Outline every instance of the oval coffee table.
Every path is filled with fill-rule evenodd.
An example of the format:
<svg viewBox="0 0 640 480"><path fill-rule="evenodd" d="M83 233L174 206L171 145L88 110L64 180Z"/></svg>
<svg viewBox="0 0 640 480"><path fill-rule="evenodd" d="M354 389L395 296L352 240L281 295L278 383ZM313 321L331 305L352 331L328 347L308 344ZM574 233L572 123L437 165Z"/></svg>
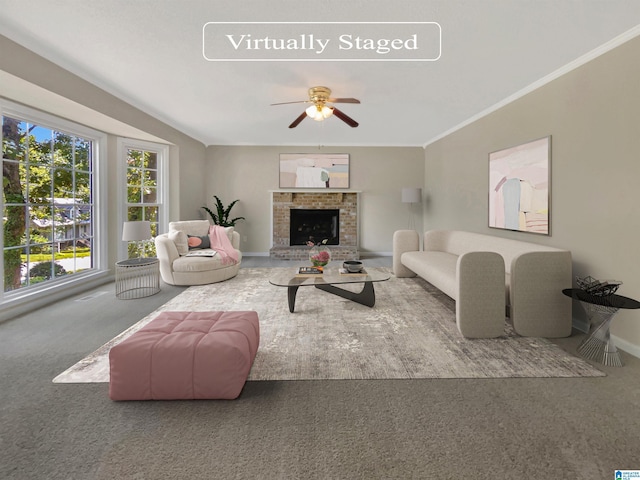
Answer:
<svg viewBox="0 0 640 480"><path fill-rule="evenodd" d="M297 274L298 268L278 269L269 280L272 285L288 288L289 312L294 313L296 295L299 287L313 287L370 307L375 306L375 296L374 283L390 280L391 275L382 271L371 269L361 274L341 274L338 268L325 267L323 274L310 276L302 276ZM338 285L356 284L363 283L363 289L359 292L354 292L339 287Z"/></svg>

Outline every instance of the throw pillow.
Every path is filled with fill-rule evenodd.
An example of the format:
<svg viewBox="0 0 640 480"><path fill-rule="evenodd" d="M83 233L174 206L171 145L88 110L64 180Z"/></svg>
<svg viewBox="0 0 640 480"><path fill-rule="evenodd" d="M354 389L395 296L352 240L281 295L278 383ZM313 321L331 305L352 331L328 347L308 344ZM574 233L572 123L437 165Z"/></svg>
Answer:
<svg viewBox="0 0 640 480"><path fill-rule="evenodd" d="M189 249L188 246L188 239L186 234L183 231L175 230L168 233L168 238L174 242L178 251L179 255L186 255Z"/></svg>
<svg viewBox="0 0 640 480"><path fill-rule="evenodd" d="M196 236L188 235L188 250L195 249L206 249L210 248L210 240L208 235L202 236Z"/></svg>

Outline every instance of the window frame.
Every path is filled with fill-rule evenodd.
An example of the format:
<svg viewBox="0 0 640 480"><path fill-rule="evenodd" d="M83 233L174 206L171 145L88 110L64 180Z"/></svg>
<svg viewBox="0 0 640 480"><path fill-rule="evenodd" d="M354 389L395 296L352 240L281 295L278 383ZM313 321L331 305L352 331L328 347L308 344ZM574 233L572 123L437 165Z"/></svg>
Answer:
<svg viewBox="0 0 640 480"><path fill-rule="evenodd" d="M0 115L14 118L53 130L83 138L92 142L93 176L92 189L93 207L92 223L94 234L93 267L84 271L41 283L21 289L4 292L4 288L0 289L0 306L10 302L20 302L34 295L47 291L65 288L81 283L86 283L88 278L97 275L102 275L109 270L107 263L108 233L106 209L102 207L108 204L106 199L107 191L106 187L107 173L106 165L107 151L107 134L72 121L33 108L0 98ZM3 260L0 264L0 275L4 276L4 234L0 231L0 255ZM0 207L4 212L4 198L0 195Z"/></svg>
<svg viewBox="0 0 640 480"><path fill-rule="evenodd" d="M156 201L153 205L158 205L158 215L157 219L158 225L157 234L164 232L169 220L169 191L168 172L169 146L165 144L127 138L119 137L117 141L118 161L118 236L119 240L117 254L119 259L128 259L127 242L121 240L122 236L123 224L128 219L127 210L130 204L127 200L127 151L131 149L149 151L157 154L157 184Z"/></svg>

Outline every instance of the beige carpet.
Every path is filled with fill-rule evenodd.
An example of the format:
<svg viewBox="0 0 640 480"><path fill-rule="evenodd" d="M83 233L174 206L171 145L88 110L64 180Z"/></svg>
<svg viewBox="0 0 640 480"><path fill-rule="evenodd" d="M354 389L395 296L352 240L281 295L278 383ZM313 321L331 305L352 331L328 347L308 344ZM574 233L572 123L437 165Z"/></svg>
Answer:
<svg viewBox="0 0 640 480"><path fill-rule="evenodd" d="M551 377L605 376L601 372L582 359L566 352L546 339L518 337L506 322L504 335L496 339L464 339L455 326L455 304L451 299L420 279L395 278L376 284L376 304L372 309L311 287L302 287L298 290L295 313L288 312L287 289L269 284L268 277L275 269L261 268L241 269L237 277L224 282L211 285L191 287L75 365L55 378L56 383L109 382L108 350L114 345L135 332L163 311L254 310L258 312L261 330L260 347L248 380L374 379Z"/></svg>

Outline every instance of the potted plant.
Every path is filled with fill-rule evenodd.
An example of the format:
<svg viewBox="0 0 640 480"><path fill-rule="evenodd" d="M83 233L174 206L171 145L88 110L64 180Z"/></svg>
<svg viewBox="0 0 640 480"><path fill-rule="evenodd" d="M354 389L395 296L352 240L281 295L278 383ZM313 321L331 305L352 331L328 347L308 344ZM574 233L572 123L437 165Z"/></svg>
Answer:
<svg viewBox="0 0 640 480"><path fill-rule="evenodd" d="M222 202L219 197L214 195L216 202L216 209L217 213L214 213L212 210L205 206L202 207L211 217L214 224L219 225L225 227L235 226L235 222L246 219L243 217L236 217L229 220L230 212L233 207L239 200L234 200L225 208Z"/></svg>

